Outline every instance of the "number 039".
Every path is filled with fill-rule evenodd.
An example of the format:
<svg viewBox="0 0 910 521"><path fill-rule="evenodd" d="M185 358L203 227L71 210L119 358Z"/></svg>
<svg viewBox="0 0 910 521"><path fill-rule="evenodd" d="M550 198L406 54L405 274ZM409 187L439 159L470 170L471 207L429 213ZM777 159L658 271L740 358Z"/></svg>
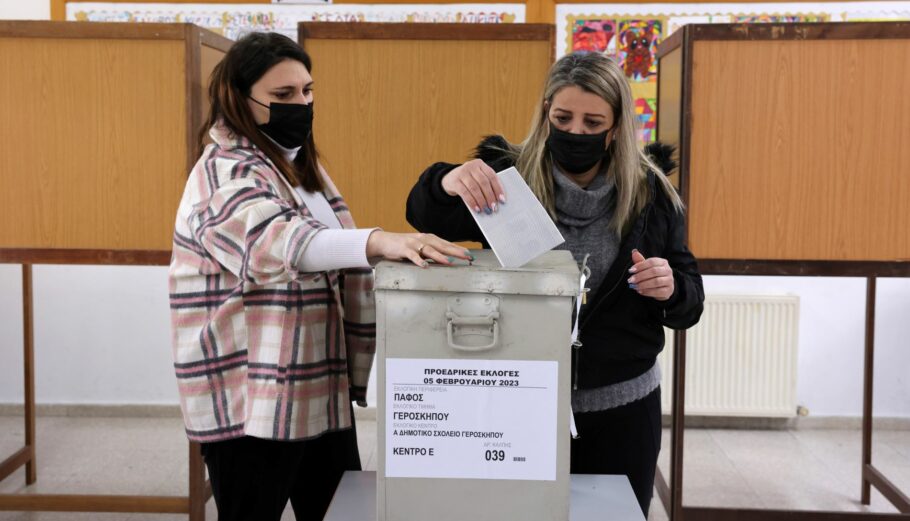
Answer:
<svg viewBox="0 0 910 521"><path fill-rule="evenodd" d="M485 457L486 461L505 461L505 452L502 450L485 450Z"/></svg>

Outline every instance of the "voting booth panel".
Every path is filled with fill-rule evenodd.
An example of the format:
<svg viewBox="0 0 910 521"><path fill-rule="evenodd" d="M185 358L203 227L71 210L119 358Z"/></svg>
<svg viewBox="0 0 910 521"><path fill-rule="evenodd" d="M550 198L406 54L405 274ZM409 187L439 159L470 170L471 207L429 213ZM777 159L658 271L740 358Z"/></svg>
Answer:
<svg viewBox="0 0 910 521"><path fill-rule="evenodd" d="M354 212L353 216L359 227L378 226L390 231L411 230L405 218L405 199L421 172L436 161L461 163L470 158L474 148L486 134L502 134L512 142L521 142L526 134L554 53L554 29L552 25L510 24L334 23L301 22L298 40L312 57L315 88L315 138L327 170Z"/></svg>
<svg viewBox="0 0 910 521"><path fill-rule="evenodd" d="M659 140L680 146L682 191L688 202L689 246L700 260L735 259L801 261L910 261L910 235L901 216L910 214L910 188L905 169L910 159L910 98L910 73L904 64L910 63L910 23L833 23L827 24L687 25L661 45L659 85Z"/></svg>
<svg viewBox="0 0 910 521"><path fill-rule="evenodd" d="M197 157L195 142L207 105L206 87L211 71L232 42L190 24L140 24L0 21L0 63L5 79L0 85L0 97L4 108L0 115L0 137L5 151L0 157L0 205L17 218L0 221L0 250L4 261L72 262L74 257L63 252L95 252L95 263L162 264L169 262L174 218L189 170Z"/></svg>

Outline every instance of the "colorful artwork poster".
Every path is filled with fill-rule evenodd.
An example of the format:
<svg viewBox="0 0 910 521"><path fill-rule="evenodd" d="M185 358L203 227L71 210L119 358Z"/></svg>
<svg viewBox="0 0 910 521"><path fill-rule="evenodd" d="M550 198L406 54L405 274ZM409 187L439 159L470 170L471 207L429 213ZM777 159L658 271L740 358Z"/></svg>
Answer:
<svg viewBox="0 0 910 521"><path fill-rule="evenodd" d="M731 23L801 23L826 22L830 20L830 15L826 14L788 14L784 15L772 14L761 14L755 15L752 14L748 15L731 15Z"/></svg>
<svg viewBox="0 0 910 521"><path fill-rule="evenodd" d="M910 1L876 0L872 1L770 2L643 2L625 3L621 2L605 3L561 3L557 0L556 9L556 55L560 56L573 51L573 34L584 25L583 20L605 20L610 21L659 19L665 22L661 29L662 38L667 38L685 24L698 23L760 23L870 21L910 21ZM616 35L612 41L619 44Z"/></svg>
<svg viewBox="0 0 910 521"><path fill-rule="evenodd" d="M639 98L635 100L635 113L639 121L640 127L640 137L643 142L648 143L656 141L656 99L652 98Z"/></svg>
<svg viewBox="0 0 910 521"><path fill-rule="evenodd" d="M67 2L67 20L97 22L134 22L193 23L234 40L252 31L276 31L293 39L297 39L297 23L305 21L334 22L432 22L485 24L498 23L524 23L525 6L521 4L356 4L337 5L325 4L316 5L294 4L204 4L200 3L170 4L102 2Z"/></svg>
<svg viewBox="0 0 910 521"><path fill-rule="evenodd" d="M656 82L657 66L656 52L667 20L663 18L631 18L600 16L578 16L570 18L569 52L581 51L594 52L602 52L616 59L631 82Z"/></svg>
<svg viewBox="0 0 910 521"><path fill-rule="evenodd" d="M630 19L618 21L617 50L617 56L621 67L631 82L656 82L657 74L657 47L662 35L662 20L656 19Z"/></svg>
<svg viewBox="0 0 910 521"><path fill-rule="evenodd" d="M572 37L571 51L607 52L616 33L616 24L615 20L603 19L586 19L582 18L574 21L572 28Z"/></svg>

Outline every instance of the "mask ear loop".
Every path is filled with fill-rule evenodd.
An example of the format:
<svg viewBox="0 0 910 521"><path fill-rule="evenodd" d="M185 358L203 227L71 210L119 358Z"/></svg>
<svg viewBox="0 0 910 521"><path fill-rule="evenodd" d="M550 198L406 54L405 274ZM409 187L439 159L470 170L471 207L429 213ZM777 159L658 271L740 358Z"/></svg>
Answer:
<svg viewBox="0 0 910 521"><path fill-rule="evenodd" d="M250 99L261 106L265 108L270 109L270 105L263 104L263 103L257 100L251 96L246 96Z"/></svg>

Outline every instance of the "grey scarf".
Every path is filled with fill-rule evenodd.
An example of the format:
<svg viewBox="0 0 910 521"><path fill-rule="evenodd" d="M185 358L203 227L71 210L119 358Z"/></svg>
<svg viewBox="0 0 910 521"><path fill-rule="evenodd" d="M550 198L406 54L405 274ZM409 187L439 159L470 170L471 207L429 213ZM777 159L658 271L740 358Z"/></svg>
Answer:
<svg viewBox="0 0 910 521"><path fill-rule="evenodd" d="M614 214L616 199L615 184L608 180L605 172L600 172L586 189L581 188L554 166L553 171L557 227L565 239L565 243L557 248L570 251L577 262L581 263L586 254L590 254L587 265L592 273L587 285L591 290L589 298L596 293L609 269L616 258L620 243L620 236L610 228L610 222Z"/></svg>

